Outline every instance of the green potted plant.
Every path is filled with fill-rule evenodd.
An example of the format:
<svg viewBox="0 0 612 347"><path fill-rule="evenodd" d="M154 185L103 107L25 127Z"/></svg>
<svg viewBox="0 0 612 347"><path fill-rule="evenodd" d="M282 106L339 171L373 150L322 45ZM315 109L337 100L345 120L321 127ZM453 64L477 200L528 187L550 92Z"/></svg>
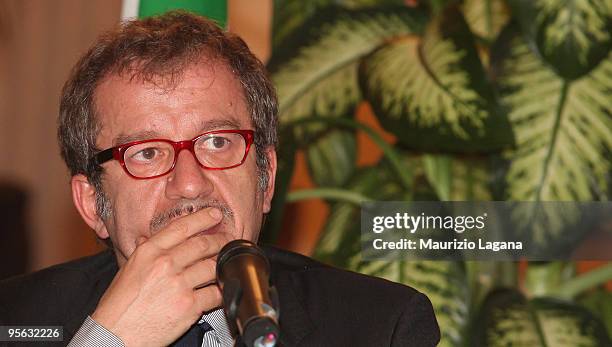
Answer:
<svg viewBox="0 0 612 347"><path fill-rule="evenodd" d="M612 333L612 295L600 287L612 277L612 264L578 276L573 262L529 263L523 279L519 277L519 262L364 261L360 258L359 203L366 200L515 201L608 201L612 195L612 50L612 5L609 1L477 0L456 1L342 0L295 1L279 0L274 2L273 54L268 66L279 93L282 148L274 212L268 219L266 237L272 242L278 234L284 203L309 198L324 198L332 208L314 254L317 258L341 267L411 285L429 295L442 330L442 346L610 346ZM572 247L585 235L582 229L566 227L533 229L529 235L520 235L541 247ZM318 188L305 191L287 192L296 150L305 152L310 175ZM356 131L365 132L381 149L384 157L375 166L357 167ZM354 120L355 108L367 102L381 126L398 140L389 144L373 129ZM524 210L522 215L528 221L534 210Z"/></svg>

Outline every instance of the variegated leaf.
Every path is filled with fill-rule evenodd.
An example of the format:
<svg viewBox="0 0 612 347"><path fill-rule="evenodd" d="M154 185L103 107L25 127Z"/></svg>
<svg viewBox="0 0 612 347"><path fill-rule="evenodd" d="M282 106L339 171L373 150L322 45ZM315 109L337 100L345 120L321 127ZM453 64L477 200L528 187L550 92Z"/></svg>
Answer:
<svg viewBox="0 0 612 347"><path fill-rule="evenodd" d="M528 301L516 290L498 290L491 293L484 303L474 325L474 340L471 345L477 347L481 346L492 347L496 346L513 347L521 347L525 346L536 347L596 347L611 346L612 343L602 323L586 310L577 305L553 299L540 298Z"/></svg>
<svg viewBox="0 0 612 347"><path fill-rule="evenodd" d="M274 49L280 45L287 37L292 35L296 30L300 28L302 24L319 10L329 5L334 1L330 0L293 1L295 0L274 0L272 31L272 45Z"/></svg>
<svg viewBox="0 0 612 347"><path fill-rule="evenodd" d="M607 57L612 47L612 2L608 0L513 0L509 1L521 25L523 32L529 39L531 44L535 44L544 60L552 66L559 75L566 79L575 79L585 75L598 66L601 61Z"/></svg>
<svg viewBox="0 0 612 347"><path fill-rule="evenodd" d="M355 271L409 285L427 294L432 303L439 324L442 328L442 338L439 346L459 346L462 340L462 334L468 320L469 295L462 262L424 261L362 261L360 254L360 207L349 203L337 203L332 206L331 212L315 253L317 258L326 262ZM359 170L348 186L351 191L359 192L375 200L409 200L412 194L405 191L387 165L383 162L379 166Z"/></svg>
<svg viewBox="0 0 612 347"><path fill-rule="evenodd" d="M509 116L515 133L516 149L504 154L509 164L505 177L505 193L503 198L513 201L588 201L608 199L611 191L608 176L612 168L612 103L609 98L612 88L612 54L604 60L589 74L572 82L561 79L536 56L515 29L511 26L504 30L495 48L500 54L493 62L497 71L501 102L509 111ZM574 225L580 219L577 210L565 209L538 208L530 209L521 208L514 211L513 219L520 222L516 233L536 248L558 252L569 251L589 228Z"/></svg>
<svg viewBox="0 0 612 347"><path fill-rule="evenodd" d="M285 40L291 37L298 30L305 21L326 7L331 6L337 6L349 9L357 9L367 7L389 5L402 5L404 0L311 0L305 1L297 0L274 0L273 27L272 29L273 33L272 42L275 49Z"/></svg>
<svg viewBox="0 0 612 347"><path fill-rule="evenodd" d="M361 58L392 38L420 31L426 18L422 11L402 7L350 10L334 7L327 7L310 20L306 21L299 32L274 52L269 65L273 80L278 91L280 110L279 116L281 124L312 116L333 117L352 116L355 107L362 97L357 82L357 65ZM299 128L310 133L315 129L326 129L322 124L314 124ZM296 139L305 142L309 141L303 137L303 132L296 132Z"/></svg>
<svg viewBox="0 0 612 347"><path fill-rule="evenodd" d="M393 133L401 144L411 149L430 151L463 152L491 152L511 144L511 130L503 114L493 109L491 88L488 84L468 26L454 6L430 22L423 37L407 37L391 42L367 58L361 71L362 86L367 100L371 103L376 115L385 129Z"/></svg>

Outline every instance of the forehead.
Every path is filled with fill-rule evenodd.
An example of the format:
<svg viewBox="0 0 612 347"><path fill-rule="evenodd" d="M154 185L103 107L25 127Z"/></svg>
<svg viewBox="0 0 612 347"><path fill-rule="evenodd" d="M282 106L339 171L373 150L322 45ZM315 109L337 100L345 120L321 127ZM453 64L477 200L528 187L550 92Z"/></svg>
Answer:
<svg viewBox="0 0 612 347"><path fill-rule="evenodd" d="M132 78L131 74L112 75L105 78L96 89L94 96L96 115L100 130L97 140L99 146L108 147L135 140L158 137L179 140L187 139L205 131L222 128L233 128L252 129L252 124L241 85L226 64L219 63L213 64L209 63L191 64L179 75L169 82L168 76L164 76L145 80L136 76Z"/></svg>

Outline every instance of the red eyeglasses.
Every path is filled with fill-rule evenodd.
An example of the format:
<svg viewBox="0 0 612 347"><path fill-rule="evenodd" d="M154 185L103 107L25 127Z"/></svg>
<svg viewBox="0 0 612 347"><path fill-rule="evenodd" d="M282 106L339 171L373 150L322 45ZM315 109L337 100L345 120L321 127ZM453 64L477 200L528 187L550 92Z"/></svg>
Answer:
<svg viewBox="0 0 612 347"><path fill-rule="evenodd" d="M100 165L113 159L118 160L126 173L130 176L137 179L149 179L166 175L174 169L179 151L185 149L189 150L203 168L211 170L222 170L237 167L245 161L254 139L254 130L216 130L201 134L190 140L176 142L165 139L154 139L131 142L104 150L93 156L90 160L91 164Z"/></svg>

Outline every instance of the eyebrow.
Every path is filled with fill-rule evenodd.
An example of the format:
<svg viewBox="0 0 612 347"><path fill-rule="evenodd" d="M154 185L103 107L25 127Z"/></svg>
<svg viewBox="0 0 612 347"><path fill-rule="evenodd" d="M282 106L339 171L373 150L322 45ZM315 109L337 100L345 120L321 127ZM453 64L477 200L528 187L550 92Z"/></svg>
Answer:
<svg viewBox="0 0 612 347"><path fill-rule="evenodd" d="M200 126L200 133L220 129L239 129L240 127L239 123L234 117L230 117L225 119L215 119L202 122Z"/></svg>
<svg viewBox="0 0 612 347"><path fill-rule="evenodd" d="M155 131L141 131L129 134L121 133L113 139L113 147L131 142L159 138L164 138L161 134ZM201 134L210 131L221 129L240 129L239 122L235 118L231 117L228 119L216 119L204 121L201 124L199 128L199 134Z"/></svg>
<svg viewBox="0 0 612 347"><path fill-rule="evenodd" d="M121 133L113 139L113 146L117 146L131 142L144 140L156 138L160 138L160 134L154 131L142 131L130 134Z"/></svg>

